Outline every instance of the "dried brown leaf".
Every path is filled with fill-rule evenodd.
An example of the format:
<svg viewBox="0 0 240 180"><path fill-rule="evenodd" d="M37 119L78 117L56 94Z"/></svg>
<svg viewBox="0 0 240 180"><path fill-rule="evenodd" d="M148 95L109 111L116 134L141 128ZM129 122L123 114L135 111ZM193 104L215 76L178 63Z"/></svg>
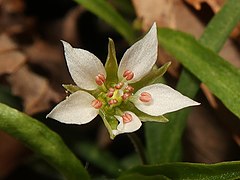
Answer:
<svg viewBox="0 0 240 180"><path fill-rule="evenodd" d="M176 26L175 21L175 17L173 11L173 6L175 1L163 0L147 0L149 1L143 0L132 0L133 5L135 9L137 16L142 22L142 27L144 31L146 31L152 26L153 22L157 22L158 26L161 27L169 27L173 28Z"/></svg>
<svg viewBox="0 0 240 180"><path fill-rule="evenodd" d="M63 21L63 25L62 30L63 28L62 36L63 40L67 41L68 42L72 42L70 43L74 46L78 46L80 42L79 41L78 23L79 18L85 11L84 7L78 6L77 7L70 10L68 14L67 13Z"/></svg>
<svg viewBox="0 0 240 180"><path fill-rule="evenodd" d="M9 74L14 72L23 65L26 61L26 57L24 54L17 50L17 45L5 34L1 34L0 37L0 75L5 74Z"/></svg>
<svg viewBox="0 0 240 180"><path fill-rule="evenodd" d="M0 56L0 75L5 74L10 74L18 70L26 61L26 57L21 52L15 51L8 51L10 52L1 53Z"/></svg>
<svg viewBox="0 0 240 180"><path fill-rule="evenodd" d="M54 87L56 83L60 88L59 84L67 83L65 82L72 83L71 78L68 72L65 60L64 59L64 54L62 45L60 41L56 44L51 44L46 41L40 39L36 39L32 45L23 49L29 59L27 60L32 64L33 64L38 67L39 67L45 71L46 71L48 78L51 82Z"/></svg>
<svg viewBox="0 0 240 180"><path fill-rule="evenodd" d="M1 131L0 132L0 174L0 179L3 179L13 171L21 162L26 156L29 152L30 151L26 149L23 144L22 144L18 141L7 134Z"/></svg>
<svg viewBox="0 0 240 180"><path fill-rule="evenodd" d="M16 43L15 43L5 34L1 34L0 37L0 53L2 53L2 52L16 49L17 47Z"/></svg>
<svg viewBox="0 0 240 180"><path fill-rule="evenodd" d="M201 10L201 4L203 3L207 3L215 13L219 11L222 5L224 4L225 0L184 0L191 5L197 10Z"/></svg>
<svg viewBox="0 0 240 180"><path fill-rule="evenodd" d="M30 71L28 67L24 66L15 73L10 76L9 78L9 82L10 82L13 94L22 98L23 100L24 110L26 113L31 115L40 112L48 110L52 105L52 103L56 103L60 101L61 98L60 98L59 94L54 91L50 86L47 80L47 79L44 78Z"/></svg>
<svg viewBox="0 0 240 180"><path fill-rule="evenodd" d="M5 12L12 13L20 13L24 11L25 7L25 5L24 0L2 0L2 2L0 2L1 4L1 8L4 9Z"/></svg>

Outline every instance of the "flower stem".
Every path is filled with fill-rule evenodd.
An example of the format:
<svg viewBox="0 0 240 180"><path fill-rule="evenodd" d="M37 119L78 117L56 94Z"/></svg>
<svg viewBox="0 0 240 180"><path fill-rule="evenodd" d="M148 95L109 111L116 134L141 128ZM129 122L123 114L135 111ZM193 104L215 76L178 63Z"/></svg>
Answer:
<svg viewBox="0 0 240 180"><path fill-rule="evenodd" d="M146 165L147 164L147 160L144 148L142 143L138 136L134 133L130 133L129 135L128 133L128 136L132 143L135 149L135 150L138 154L140 158L143 165Z"/></svg>

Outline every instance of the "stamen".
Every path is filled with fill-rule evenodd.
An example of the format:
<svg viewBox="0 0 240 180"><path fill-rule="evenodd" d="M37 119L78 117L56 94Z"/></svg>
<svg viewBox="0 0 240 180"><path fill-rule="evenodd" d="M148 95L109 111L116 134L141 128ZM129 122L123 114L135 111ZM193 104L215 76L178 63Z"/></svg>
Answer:
<svg viewBox="0 0 240 180"><path fill-rule="evenodd" d="M148 92L142 92L140 95L139 99L141 100L139 101L146 102L150 102L152 99L151 93L150 95Z"/></svg>
<svg viewBox="0 0 240 180"><path fill-rule="evenodd" d="M115 87L117 89L121 89L123 87L124 83L122 82L118 83Z"/></svg>
<svg viewBox="0 0 240 180"><path fill-rule="evenodd" d="M134 89L132 86L128 85L127 87L126 85L125 91L131 93L135 90Z"/></svg>
<svg viewBox="0 0 240 180"><path fill-rule="evenodd" d="M115 99L110 99L112 100L109 100L108 104L110 105L117 104L119 102Z"/></svg>
<svg viewBox="0 0 240 180"><path fill-rule="evenodd" d="M109 90L107 94L107 95L110 99L113 95L115 90L114 88L109 88Z"/></svg>
<svg viewBox="0 0 240 180"><path fill-rule="evenodd" d="M127 70L123 73L123 77L127 79L125 80L130 80L134 77L134 73L132 71L128 70Z"/></svg>
<svg viewBox="0 0 240 180"><path fill-rule="evenodd" d="M96 99L92 101L91 105L96 109L100 109L102 106L102 102L100 100Z"/></svg>
<svg viewBox="0 0 240 180"><path fill-rule="evenodd" d="M106 81L106 79L104 75L102 74L98 74L95 78L96 83L100 86Z"/></svg>
<svg viewBox="0 0 240 180"><path fill-rule="evenodd" d="M123 116L122 114L123 122L124 123L128 123L132 121L132 119L133 119L131 114L127 113L126 112Z"/></svg>
<svg viewBox="0 0 240 180"><path fill-rule="evenodd" d="M125 93L121 96L123 100L124 100L128 99L131 95L132 94L127 92Z"/></svg>

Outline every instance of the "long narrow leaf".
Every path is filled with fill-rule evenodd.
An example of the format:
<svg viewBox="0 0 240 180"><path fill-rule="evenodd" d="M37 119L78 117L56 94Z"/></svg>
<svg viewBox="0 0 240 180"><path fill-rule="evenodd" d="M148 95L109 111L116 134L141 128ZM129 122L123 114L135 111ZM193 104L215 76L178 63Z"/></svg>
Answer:
<svg viewBox="0 0 240 180"><path fill-rule="evenodd" d="M210 88L210 89L234 114L240 118L240 90L240 71L229 63L210 50L204 47L199 43L192 37L186 34L179 32L167 29L161 29L159 32L159 40L166 50L170 52L174 56L190 71L204 83ZM177 42L178 46L174 46Z"/></svg>
<svg viewBox="0 0 240 180"><path fill-rule="evenodd" d="M136 39L136 35L133 28L129 25L127 21L123 19L121 15L106 1L102 0L74 0L96 15L101 18L117 30L129 43L133 43Z"/></svg>
<svg viewBox="0 0 240 180"><path fill-rule="evenodd" d="M40 122L20 112L1 103L0 104L0 129L6 132L20 140L24 143L31 149L42 157L52 165L68 179L70 180L89 179L89 175L80 162L64 143L60 137L56 133L52 131L46 126Z"/></svg>
<svg viewBox="0 0 240 180"><path fill-rule="evenodd" d="M124 180L137 179L137 177L140 179L178 179L185 180L183 179L194 180L196 179L201 180L224 180L239 179L240 177L240 170L239 172L240 162L238 161L234 162L229 162L213 164L208 164L186 163L174 163L164 164L156 166L142 166L136 167L126 172L121 176L120 176L119 180Z"/></svg>

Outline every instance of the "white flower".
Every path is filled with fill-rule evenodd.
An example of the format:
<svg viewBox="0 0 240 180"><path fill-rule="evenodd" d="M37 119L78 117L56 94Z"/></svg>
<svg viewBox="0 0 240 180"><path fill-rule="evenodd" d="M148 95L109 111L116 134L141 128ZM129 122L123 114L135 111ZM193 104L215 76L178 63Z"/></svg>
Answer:
<svg viewBox="0 0 240 180"><path fill-rule="evenodd" d="M107 73L101 61L94 54L82 49L72 48L69 43L62 41L64 48L67 65L70 73L77 86L81 89L73 93L63 101L56 106L47 116L63 123L72 124L84 124L89 122L92 120L99 114L105 117L110 116L115 119L116 127L109 122L108 129L112 138L117 135L123 133L129 133L135 131L140 128L142 124L140 119L135 113L128 110L128 103L133 103L137 109L151 116L158 116L190 106L200 105L198 103L181 94L165 84L153 84L142 88L134 93L134 88L130 85L140 80L150 72L157 59L157 53L158 45L156 24L154 23L151 29L144 37L129 48L124 54L119 66L117 74L118 82L110 83L106 83ZM112 84L108 87L104 86L107 84Z"/></svg>

